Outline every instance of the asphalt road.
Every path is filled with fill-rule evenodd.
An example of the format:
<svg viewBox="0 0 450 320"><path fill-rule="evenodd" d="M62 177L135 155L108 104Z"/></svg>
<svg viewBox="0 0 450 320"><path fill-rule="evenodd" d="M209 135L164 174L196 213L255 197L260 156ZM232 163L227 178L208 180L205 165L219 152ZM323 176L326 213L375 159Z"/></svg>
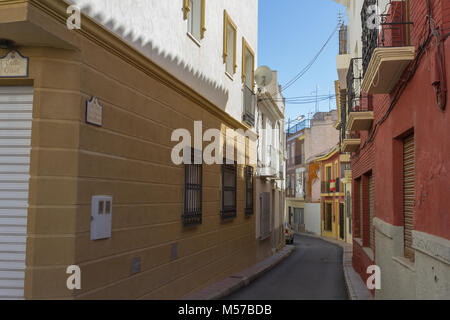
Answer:
<svg viewBox="0 0 450 320"><path fill-rule="evenodd" d="M273 269L246 287L226 298L225 300L348 300L345 286L345 282L342 264L342 248L319 239L300 235L296 235L294 241L295 249L289 257L283 261Z"/></svg>

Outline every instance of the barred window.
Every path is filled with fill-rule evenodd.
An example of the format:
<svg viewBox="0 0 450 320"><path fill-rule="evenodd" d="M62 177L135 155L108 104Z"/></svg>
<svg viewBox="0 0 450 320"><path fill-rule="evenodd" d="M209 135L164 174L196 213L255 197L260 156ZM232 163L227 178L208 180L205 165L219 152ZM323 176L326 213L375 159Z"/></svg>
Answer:
<svg viewBox="0 0 450 320"><path fill-rule="evenodd" d="M235 218L237 215L236 205L237 201L236 195L237 177L237 167L236 163L232 164L226 164L226 161L224 159L224 163L222 166L222 210L221 214L223 219Z"/></svg>
<svg viewBox="0 0 450 320"><path fill-rule="evenodd" d="M254 209L253 196L254 195L253 188L254 190L253 181L253 175L254 171L253 167L247 165L245 174L246 180L246 206L245 213L247 216L255 214L254 213Z"/></svg>
<svg viewBox="0 0 450 320"><path fill-rule="evenodd" d="M184 212L182 217L183 219L184 226L188 226L199 225L202 223L202 164L195 164L194 160L196 151L192 148L191 155L191 160L190 164L185 164L185 181L184 204Z"/></svg>

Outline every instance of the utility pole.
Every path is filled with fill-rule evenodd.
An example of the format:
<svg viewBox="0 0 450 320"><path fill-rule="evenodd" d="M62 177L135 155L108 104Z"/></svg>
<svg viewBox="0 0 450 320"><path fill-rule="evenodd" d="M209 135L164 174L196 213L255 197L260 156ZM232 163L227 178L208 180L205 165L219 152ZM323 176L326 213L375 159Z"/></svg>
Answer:
<svg viewBox="0 0 450 320"><path fill-rule="evenodd" d="M329 101L329 113L331 110L331 90L329 90L329 99L328 97Z"/></svg>

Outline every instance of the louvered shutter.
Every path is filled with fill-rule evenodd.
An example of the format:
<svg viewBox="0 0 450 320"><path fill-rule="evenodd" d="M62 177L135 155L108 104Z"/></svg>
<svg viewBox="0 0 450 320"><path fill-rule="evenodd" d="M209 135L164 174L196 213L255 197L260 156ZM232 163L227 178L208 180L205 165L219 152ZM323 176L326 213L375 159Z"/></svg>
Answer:
<svg viewBox="0 0 450 320"><path fill-rule="evenodd" d="M412 260L414 260L415 255L412 246L412 233L414 221L413 208L414 210L415 184L415 156L414 154L415 150L414 135L411 135L404 140L403 161L403 170L404 212L404 256Z"/></svg>
<svg viewBox="0 0 450 320"><path fill-rule="evenodd" d="M361 239L363 239L363 188L362 179L360 179L359 182L359 218L360 232L359 234Z"/></svg>
<svg viewBox="0 0 450 320"><path fill-rule="evenodd" d="M373 249L374 249L374 230L373 226L374 212L374 192L375 186L374 179L373 175L370 175L369 180L369 247Z"/></svg>

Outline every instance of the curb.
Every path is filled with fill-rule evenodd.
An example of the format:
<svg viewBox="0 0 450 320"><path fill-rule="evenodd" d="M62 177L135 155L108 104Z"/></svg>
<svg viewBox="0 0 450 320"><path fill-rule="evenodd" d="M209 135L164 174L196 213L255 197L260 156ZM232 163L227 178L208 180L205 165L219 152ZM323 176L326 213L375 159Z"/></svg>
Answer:
<svg viewBox="0 0 450 320"><path fill-rule="evenodd" d="M352 263L352 259L353 249L352 245L337 240L331 239L317 235L313 234L303 233L297 232L298 235L307 236L315 238L320 239L329 243L337 245L343 248L343 259L342 259L345 282L347 294L350 300L374 300L372 295L363 282L360 277L353 268Z"/></svg>
<svg viewBox="0 0 450 320"><path fill-rule="evenodd" d="M295 246L287 245L277 253L270 257L234 275L230 276L219 282L215 283L200 291L182 297L181 300L218 300L227 296L228 296L242 288L247 286L273 268L289 256L295 250Z"/></svg>

